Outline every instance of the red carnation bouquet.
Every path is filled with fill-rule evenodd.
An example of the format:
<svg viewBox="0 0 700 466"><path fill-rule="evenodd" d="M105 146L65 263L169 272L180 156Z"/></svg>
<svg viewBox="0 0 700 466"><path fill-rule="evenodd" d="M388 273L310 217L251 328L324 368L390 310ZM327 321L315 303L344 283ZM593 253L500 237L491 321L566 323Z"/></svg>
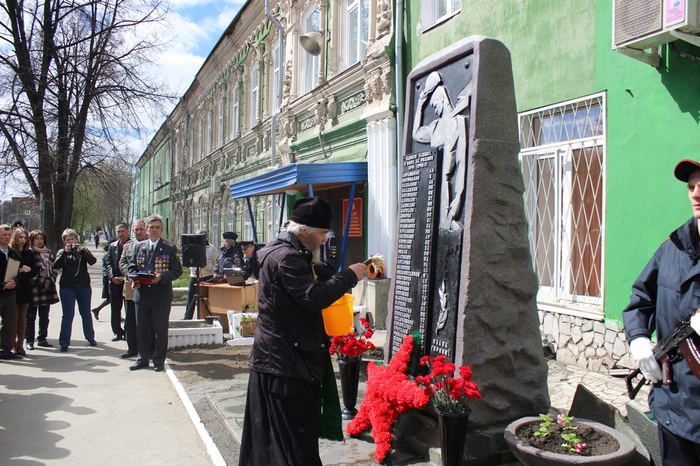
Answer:
<svg viewBox="0 0 700 466"><path fill-rule="evenodd" d="M478 385L472 381L472 369L468 366L464 365L459 368L459 377L454 377L456 367L454 363L447 362L445 355L438 355L434 357L423 356L420 361L421 366L426 366L429 370L429 374L416 377L415 381L419 386L427 388L430 393L431 404L440 412L456 414L470 412L469 400L480 399L482 396L478 389Z"/></svg>
<svg viewBox="0 0 700 466"><path fill-rule="evenodd" d="M375 345L369 340L373 335L374 332L370 325L365 318L359 318L364 330L362 335L358 337L354 332L340 336L334 336L329 351L331 355L336 354L339 360L347 360L360 359L365 352L375 350Z"/></svg>

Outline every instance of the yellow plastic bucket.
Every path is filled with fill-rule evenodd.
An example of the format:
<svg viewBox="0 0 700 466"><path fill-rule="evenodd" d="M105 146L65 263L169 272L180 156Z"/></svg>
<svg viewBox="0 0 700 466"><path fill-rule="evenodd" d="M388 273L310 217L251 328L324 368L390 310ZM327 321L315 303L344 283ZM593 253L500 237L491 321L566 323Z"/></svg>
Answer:
<svg viewBox="0 0 700 466"><path fill-rule="evenodd" d="M353 331L353 295L346 293L330 306L322 311L323 318L326 332L329 336L340 336L345 335Z"/></svg>

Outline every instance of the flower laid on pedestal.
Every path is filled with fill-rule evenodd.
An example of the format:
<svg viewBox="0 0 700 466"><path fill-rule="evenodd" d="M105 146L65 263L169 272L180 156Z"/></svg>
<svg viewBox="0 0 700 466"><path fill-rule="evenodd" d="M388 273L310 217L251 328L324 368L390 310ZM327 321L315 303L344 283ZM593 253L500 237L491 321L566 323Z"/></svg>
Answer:
<svg viewBox="0 0 700 466"><path fill-rule="evenodd" d="M411 409L420 409L427 405L430 399L426 389L418 386L407 374L414 342L414 335L407 335L401 346L387 366L383 366L370 361L368 368L368 379L366 385L366 393L356 417L348 425L346 430L349 435L355 436L371 428L375 446L375 460L381 464L391 449L391 442L394 436L392 432L393 426L399 416Z"/></svg>

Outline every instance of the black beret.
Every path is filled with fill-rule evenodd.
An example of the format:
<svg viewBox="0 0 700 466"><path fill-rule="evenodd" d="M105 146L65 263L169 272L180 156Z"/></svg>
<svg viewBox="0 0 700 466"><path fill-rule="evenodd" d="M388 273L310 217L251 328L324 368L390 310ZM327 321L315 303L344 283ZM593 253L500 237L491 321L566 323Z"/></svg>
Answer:
<svg viewBox="0 0 700 466"><path fill-rule="evenodd" d="M223 235L223 239L226 240L231 240L236 241L238 237L238 235L234 232L224 232Z"/></svg>
<svg viewBox="0 0 700 466"><path fill-rule="evenodd" d="M294 203L290 220L299 224L317 228L330 229L332 217L332 209L329 203L320 197L306 197L298 200Z"/></svg>

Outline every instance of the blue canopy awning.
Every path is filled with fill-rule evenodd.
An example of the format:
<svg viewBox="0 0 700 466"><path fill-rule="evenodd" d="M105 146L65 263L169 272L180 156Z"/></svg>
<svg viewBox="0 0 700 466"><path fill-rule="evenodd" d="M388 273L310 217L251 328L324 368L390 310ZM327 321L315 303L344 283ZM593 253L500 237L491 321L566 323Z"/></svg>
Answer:
<svg viewBox="0 0 700 466"><path fill-rule="evenodd" d="M306 191L310 197L314 195L314 189L326 189L349 185L349 202L347 211L345 215L345 230L343 234L341 252L341 263L339 270L344 267L350 221L357 182L367 181L367 162L336 162L332 163L298 163L290 164L261 175L230 185L230 193L232 199L246 198L253 236L257 238L257 229L249 197L279 194L283 194L289 191ZM284 201L287 196L281 196L281 209L284 210ZM282 212L280 212L278 230L282 224Z"/></svg>
<svg viewBox="0 0 700 466"><path fill-rule="evenodd" d="M324 189L359 181L367 181L367 162L334 162L332 163L293 163L252 178L230 185L231 198L235 199L253 196L271 195L293 190L300 191L308 191L311 196L313 189Z"/></svg>

